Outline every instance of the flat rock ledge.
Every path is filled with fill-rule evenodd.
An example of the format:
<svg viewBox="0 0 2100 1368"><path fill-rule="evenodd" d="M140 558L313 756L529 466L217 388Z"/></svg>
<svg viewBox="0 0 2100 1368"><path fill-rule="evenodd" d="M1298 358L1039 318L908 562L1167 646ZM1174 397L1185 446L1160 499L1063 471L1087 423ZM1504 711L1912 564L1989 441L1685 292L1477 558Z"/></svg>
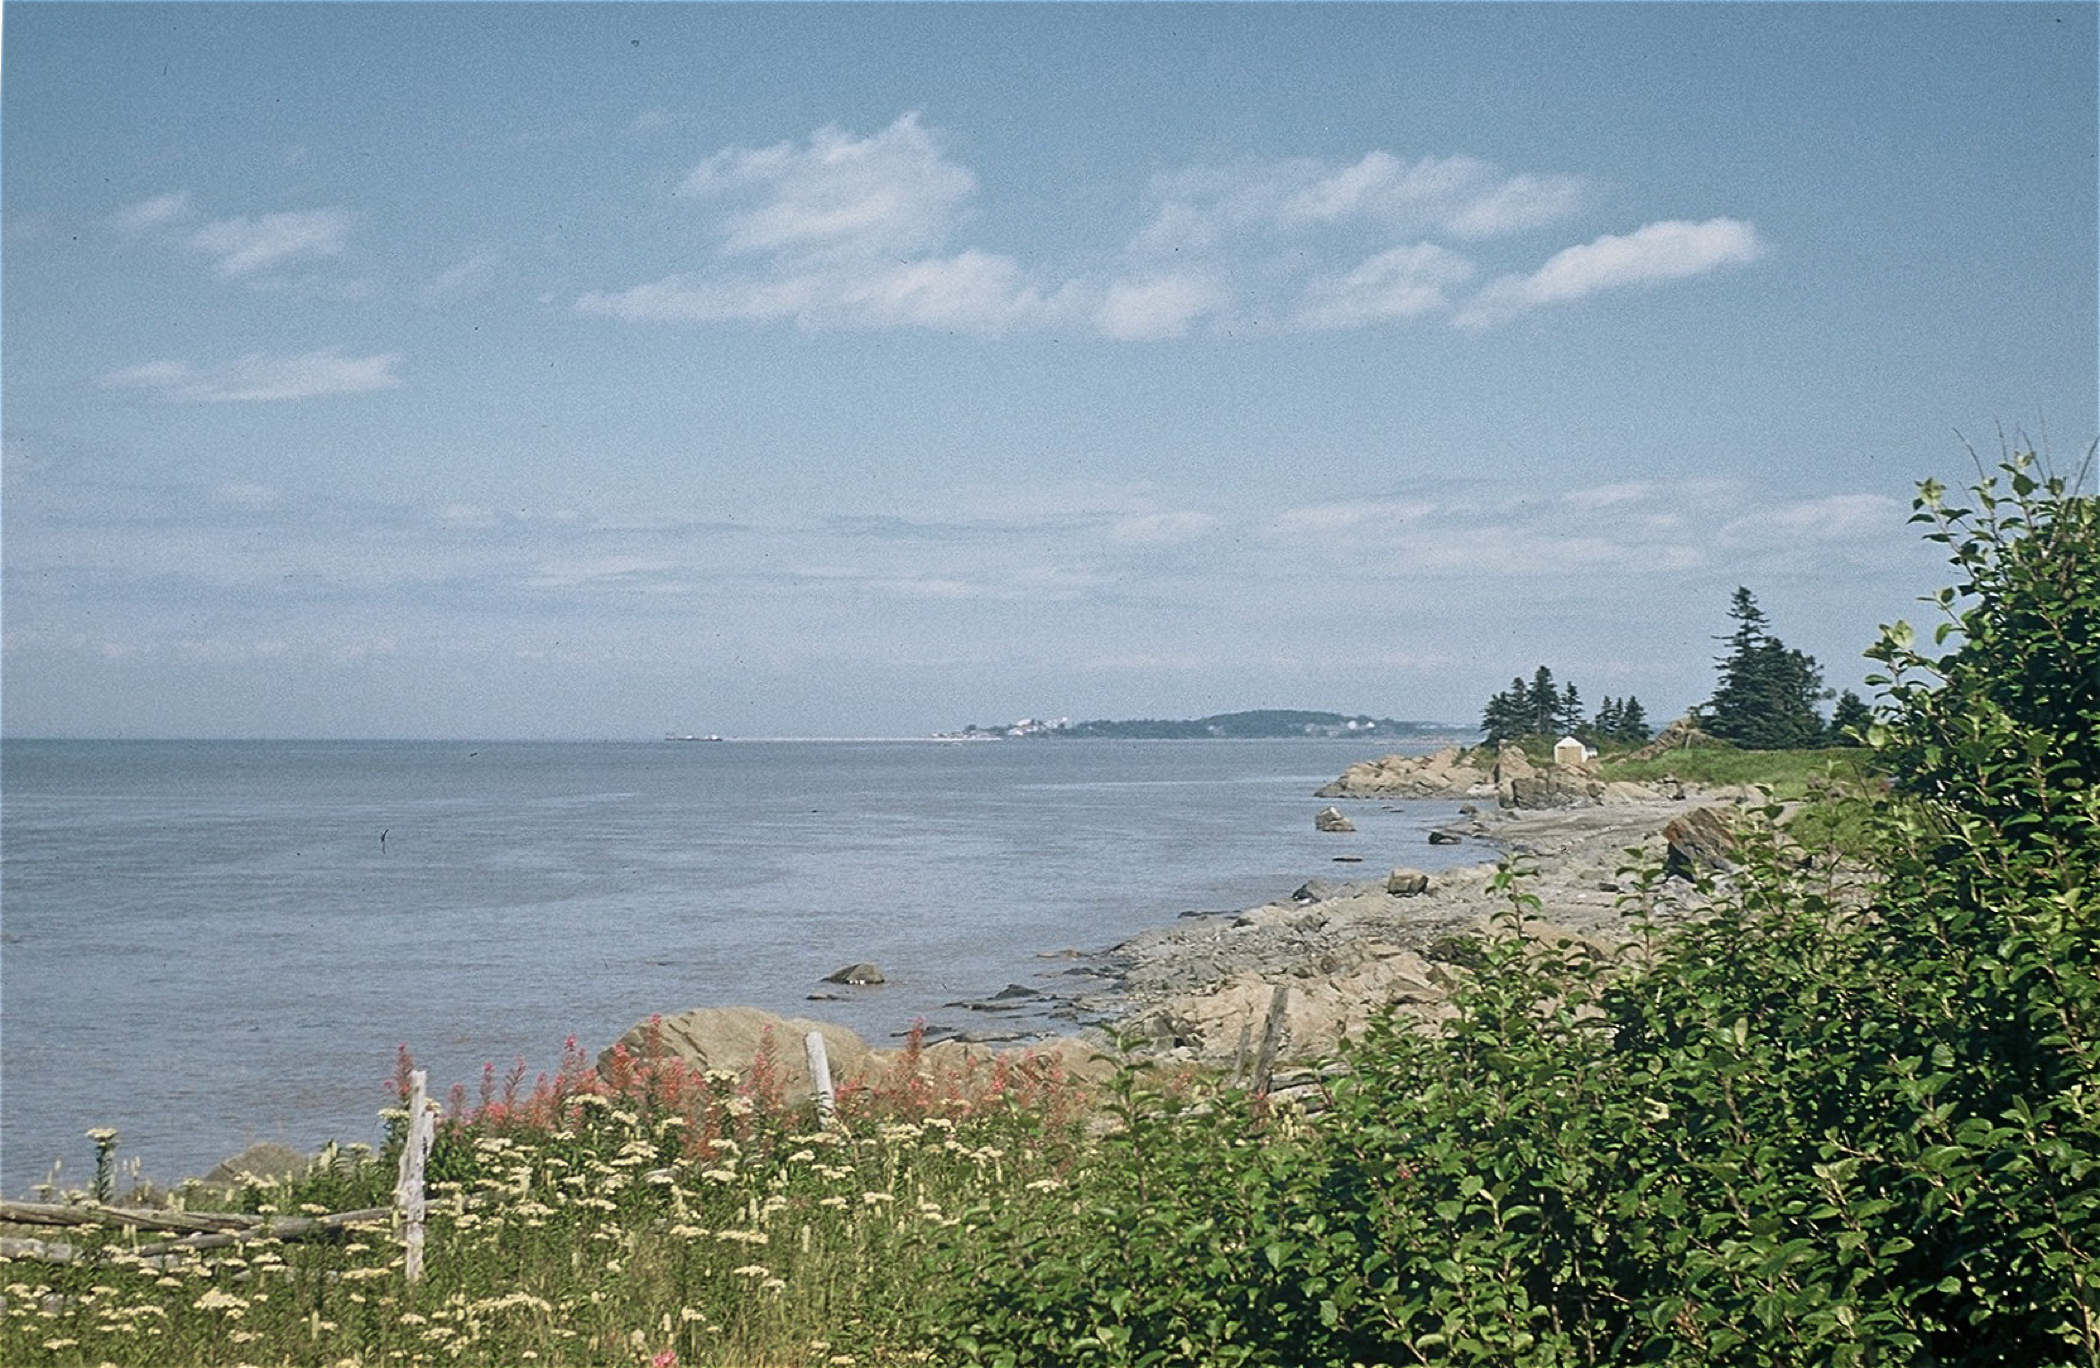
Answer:
<svg viewBox="0 0 2100 1368"><path fill-rule="evenodd" d="M1477 955L1479 940L1509 908L1508 895L1492 888L1499 861L1433 872L1423 888L1414 870L1339 886L1315 879L1291 897L1240 912L1193 919L1142 933L1070 971L1094 980L1074 997L1074 1007L1150 1054L1207 1065L1237 1066L1251 1040L1261 1040L1276 987L1288 988L1279 1059L1302 1064L1329 1055L1389 1002L1425 1027L1449 1016L1448 993ZM1686 831L1705 841L1725 840L1735 810L1754 796L1736 791L1709 791L1677 797L1625 797L1591 806L1475 813L1463 819L1468 836L1488 841L1529 871L1522 888L1541 902L1526 924L1527 934L1543 941L1571 940L1613 955L1634 936L1624 871L1639 861L1665 862ZM1690 884L1669 879L1656 914L1665 920L1694 910Z"/></svg>

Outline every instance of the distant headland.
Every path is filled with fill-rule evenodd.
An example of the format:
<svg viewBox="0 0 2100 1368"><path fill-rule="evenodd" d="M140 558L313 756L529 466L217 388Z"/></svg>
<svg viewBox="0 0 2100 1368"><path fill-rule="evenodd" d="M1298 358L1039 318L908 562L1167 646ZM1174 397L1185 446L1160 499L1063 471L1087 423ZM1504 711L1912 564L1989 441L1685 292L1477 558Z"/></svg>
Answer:
<svg viewBox="0 0 2100 1368"><path fill-rule="evenodd" d="M1354 738L1404 740L1475 735L1477 728L1451 722L1409 721L1317 711L1268 709L1218 714L1192 719L1144 719L1083 721L1027 719L992 727L973 725L941 736L958 739L1143 739L1186 740L1227 739Z"/></svg>

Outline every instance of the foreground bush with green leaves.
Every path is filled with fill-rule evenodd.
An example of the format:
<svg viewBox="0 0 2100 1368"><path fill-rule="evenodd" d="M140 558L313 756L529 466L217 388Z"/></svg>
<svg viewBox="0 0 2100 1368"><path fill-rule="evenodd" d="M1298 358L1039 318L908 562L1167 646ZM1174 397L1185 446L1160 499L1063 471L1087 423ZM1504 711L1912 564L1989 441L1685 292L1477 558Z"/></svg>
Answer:
<svg viewBox="0 0 2100 1368"><path fill-rule="evenodd" d="M1895 788L1874 811L1877 878L1864 897L1799 859L1797 847L1752 824L1741 873L1709 893L1703 917L1649 929L1625 965L1523 938L1523 879L1509 875L1512 913L1443 1034L1428 1039L1387 1023L1354 1045L1331 1113L1310 1124L1222 1104L1190 1117L1140 1105L1049 1212L989 1212L983 1230L950 1242L942 1356L996 1364L2100 1364L2100 910L2095 904L2100 828L2100 523L2093 504L2015 460L1963 510L1926 486L1917 515L1950 550L1963 581L1939 599L1949 618L1928 656L1900 623L1877 649L1890 699L1871 741ZM1636 873L1628 911L1641 915L1659 876Z"/></svg>

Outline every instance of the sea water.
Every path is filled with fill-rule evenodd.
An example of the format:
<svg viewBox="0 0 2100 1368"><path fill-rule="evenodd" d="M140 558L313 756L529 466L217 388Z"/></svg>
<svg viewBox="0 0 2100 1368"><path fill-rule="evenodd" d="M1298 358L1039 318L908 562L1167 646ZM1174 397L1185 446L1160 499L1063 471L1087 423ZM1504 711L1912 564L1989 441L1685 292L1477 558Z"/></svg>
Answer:
<svg viewBox="0 0 2100 1368"><path fill-rule="evenodd" d="M591 1055L649 1014L731 1003L839 1021L881 1046L913 1028L1071 1030L1048 1016L988 1019L962 1006L1017 983L1056 993L1072 959L1193 910L1229 910L1284 896L1309 877L1374 877L1394 863L1430 867L1482 853L1426 844L1451 803L1353 804L1354 835L1315 833L1313 790L1354 761L1405 746L1313 741L705 742L612 743L10 741L0 748L0 1192L20 1196L61 1161L60 1185L84 1185L93 1161L88 1127L117 1127L120 1153L163 1181L198 1174L250 1142L377 1141L398 1046L406 1045L437 1088L477 1084L484 1064L551 1071L571 1035ZM832 988L824 976L862 960L887 974L881 987Z"/></svg>

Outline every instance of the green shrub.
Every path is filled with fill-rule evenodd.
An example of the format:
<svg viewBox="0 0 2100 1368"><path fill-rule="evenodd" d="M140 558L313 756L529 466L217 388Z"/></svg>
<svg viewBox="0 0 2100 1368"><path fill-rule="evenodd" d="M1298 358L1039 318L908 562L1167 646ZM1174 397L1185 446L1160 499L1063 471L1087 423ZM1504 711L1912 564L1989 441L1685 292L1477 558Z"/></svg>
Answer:
<svg viewBox="0 0 2100 1368"><path fill-rule="evenodd" d="M1966 578L1943 597L1964 642L1952 655L1924 661L1898 627L1875 652L1892 667L1889 703L1870 740L1894 792L1844 799L1843 821L1869 837L1878 879L1863 897L1781 837L1776 805L1749 816L1737 875L1705 892L1701 916L1644 929L1625 964L1604 964L1584 947L1528 941L1522 877L1505 869L1512 913L1451 1000L1457 1014L1432 1036L1383 1019L1353 1046L1330 1113L1304 1125L1232 1096L1180 1110L1130 1094L1119 1135L1095 1149L1054 1205L993 1211L949 1251L950 1278L926 1334L945 1358L996 1364L1341 1363L1790 1365L1794 1364L2100 1364L2100 1120L2095 1114L2100 998L2093 871L2100 849L2093 788L2100 749L2100 538L2091 503L2013 463L2009 498L1980 487L1981 517L1945 507L1929 487L1918 504ZM1654 903L1660 872L1629 870L1626 912L1639 920Z"/></svg>

